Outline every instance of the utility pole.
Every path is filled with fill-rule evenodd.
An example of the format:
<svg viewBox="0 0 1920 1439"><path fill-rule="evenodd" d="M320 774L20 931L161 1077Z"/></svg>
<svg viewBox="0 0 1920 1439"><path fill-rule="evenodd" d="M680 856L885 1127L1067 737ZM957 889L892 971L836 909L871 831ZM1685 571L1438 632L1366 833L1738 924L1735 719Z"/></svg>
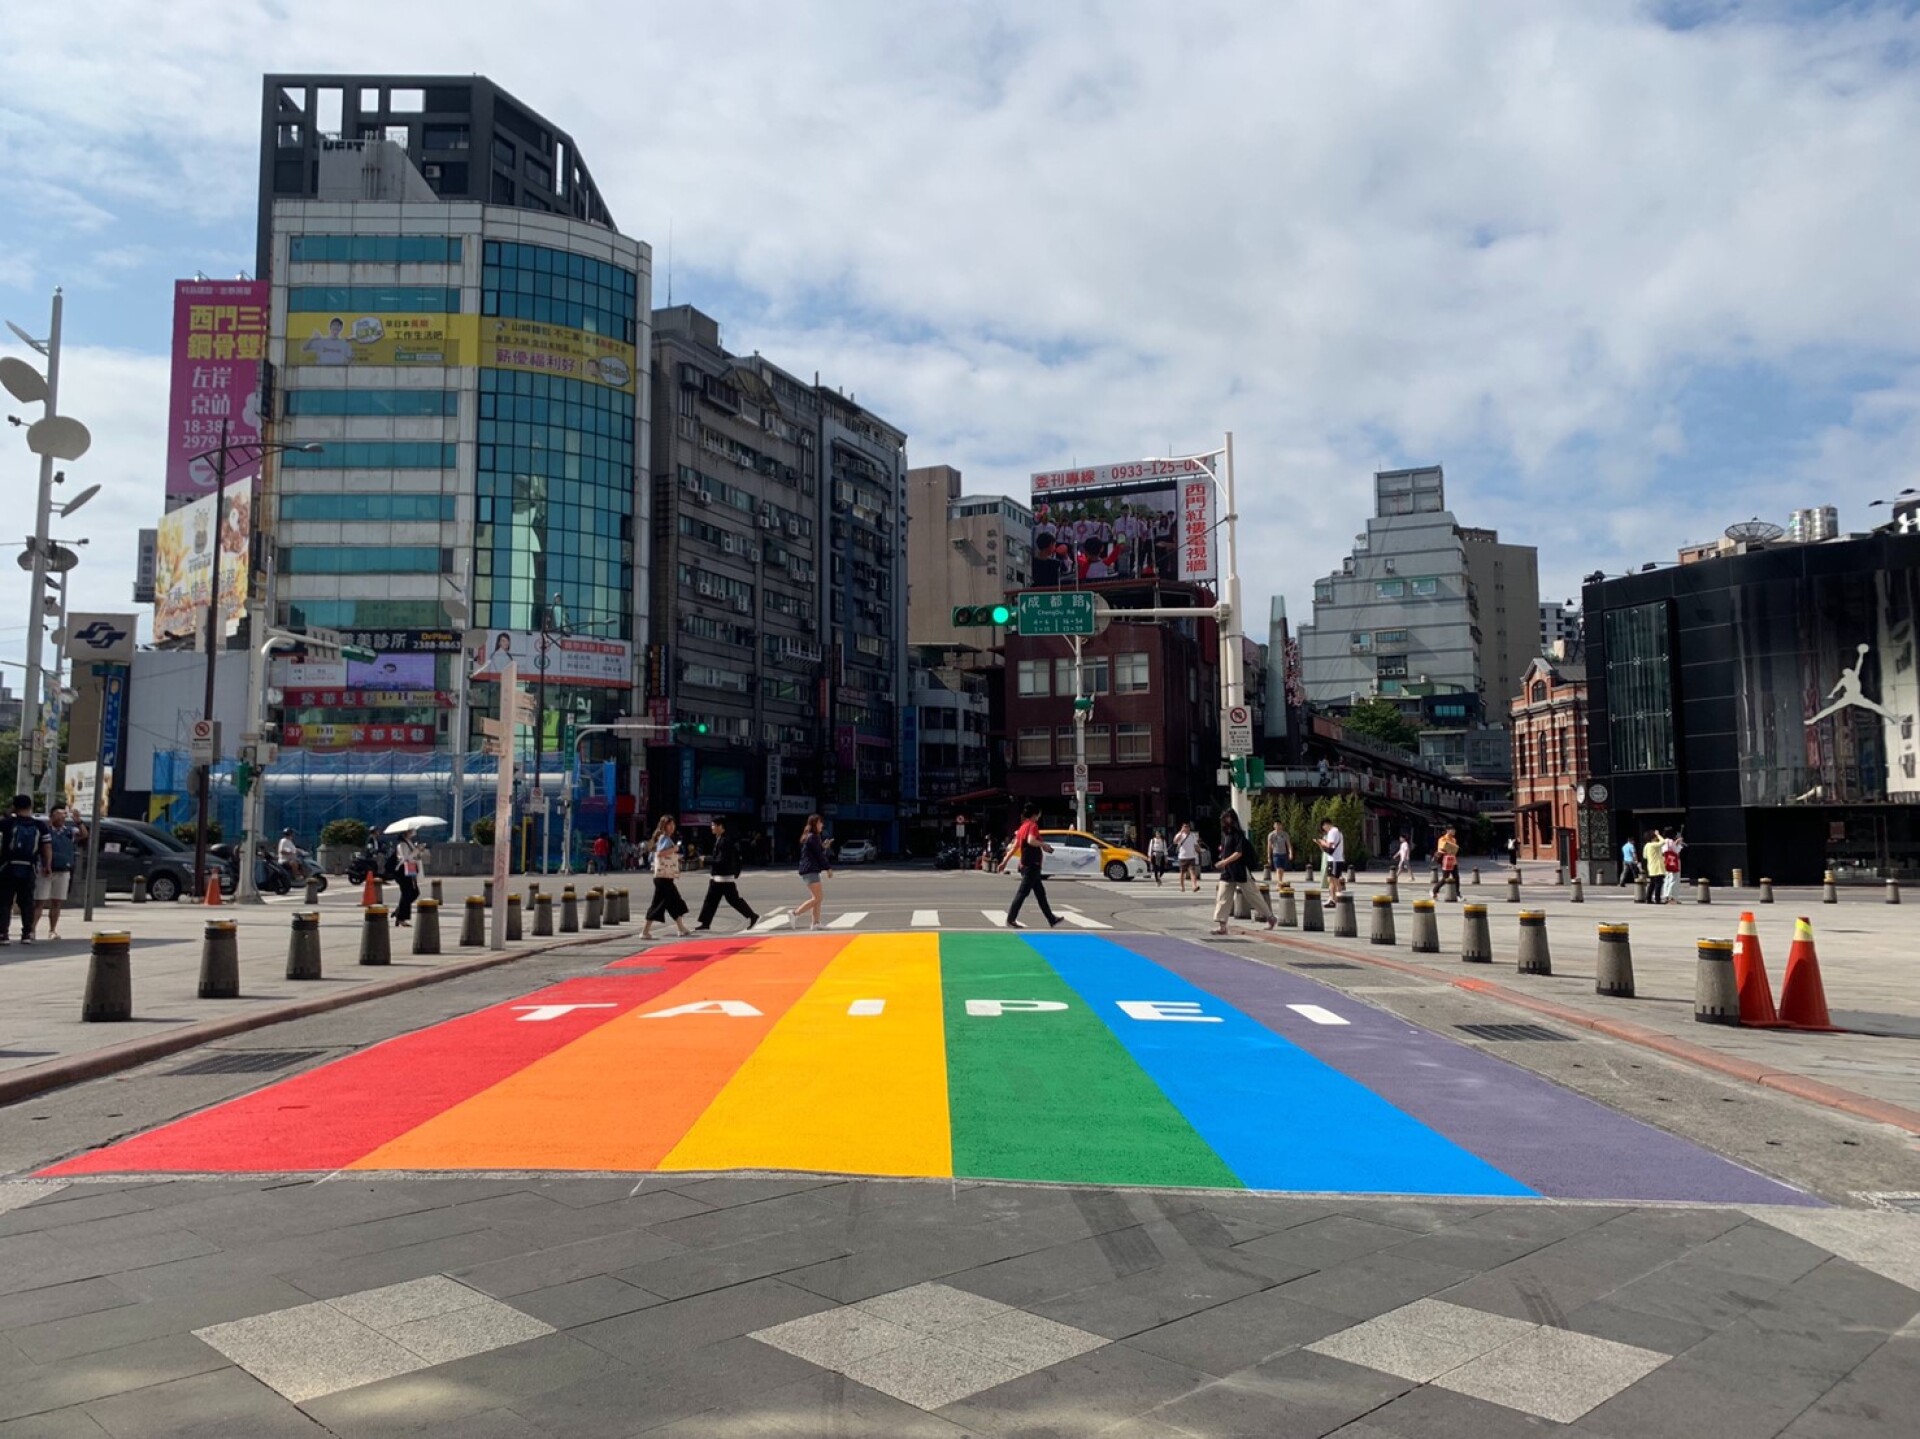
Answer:
<svg viewBox="0 0 1920 1439"><path fill-rule="evenodd" d="M33 549L31 616L27 637L26 673L19 733L22 755L28 756L28 763L21 766L20 789L31 792L36 772L32 761L41 757L38 741L41 709L43 625L41 602L46 580L55 458L51 452L41 452ZM49 334L43 345L28 339L28 344L46 357L44 416L47 421L57 417L63 306L63 293L57 287L52 298ZM27 340L26 335L15 327L15 332Z"/></svg>
<svg viewBox="0 0 1920 1439"><path fill-rule="evenodd" d="M1222 522L1226 533L1224 604L1218 623L1220 628L1222 701L1221 718L1224 733L1227 712L1234 706L1245 705L1245 666L1242 599L1237 559L1237 517L1234 465L1233 435L1230 431L1225 434L1221 483L1226 513ZM1229 763L1230 773L1235 773L1230 802L1244 832L1250 832L1251 800L1244 769L1236 772Z"/></svg>
<svg viewBox="0 0 1920 1439"><path fill-rule="evenodd" d="M1090 711L1090 698L1085 692L1083 653L1083 638L1076 634L1071 641L1073 654L1075 755L1074 784L1076 817L1075 828L1083 832L1087 831L1087 799L1086 729Z"/></svg>

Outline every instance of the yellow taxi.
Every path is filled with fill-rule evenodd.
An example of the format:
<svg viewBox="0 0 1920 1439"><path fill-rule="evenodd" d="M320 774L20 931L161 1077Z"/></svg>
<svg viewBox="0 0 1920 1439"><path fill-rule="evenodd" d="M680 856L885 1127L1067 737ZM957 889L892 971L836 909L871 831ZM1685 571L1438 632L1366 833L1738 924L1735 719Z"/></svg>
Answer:
<svg viewBox="0 0 1920 1439"><path fill-rule="evenodd" d="M1089 877L1102 874L1109 880L1122 881L1145 877L1151 872L1146 857L1133 849L1113 844L1087 832L1062 829L1040 831L1042 839L1053 851L1043 855L1042 873L1047 877Z"/></svg>

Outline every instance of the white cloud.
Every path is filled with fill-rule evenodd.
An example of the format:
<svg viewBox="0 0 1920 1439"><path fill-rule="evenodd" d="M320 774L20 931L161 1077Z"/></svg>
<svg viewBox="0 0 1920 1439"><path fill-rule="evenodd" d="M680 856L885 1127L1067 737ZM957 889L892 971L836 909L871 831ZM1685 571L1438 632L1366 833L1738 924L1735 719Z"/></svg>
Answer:
<svg viewBox="0 0 1920 1439"><path fill-rule="evenodd" d="M671 220L681 298L714 310L733 343L846 386L911 432L915 461L959 463L975 488L1019 490L1030 467L1203 446L1229 427L1239 438L1251 551L1304 617L1310 578L1331 568L1365 517L1375 463L1439 459L1462 518L1544 546L1543 584L1561 594L1591 568L1622 569L1757 510L1774 515L1823 491L1858 526L1867 500L1920 470L1912 378L1920 323L1920 189L1910 182L1920 103L1910 64L1920 18L1865 6L1816 17L1730 10L1693 29L1670 29L1628 0L1402 0L1365 7L1259 3L779 7L757 3L615 8L572 0L526 25L524 8L490 3L300 7L193 0L158 8L120 0L8 15L0 92L43 140L21 181L67 190L75 229L129 200L227 216L244 243L254 180L259 74L271 69L433 68L486 73L574 133L623 229L654 241L659 275ZM1742 365L1840 394L1849 419L1783 429L1761 475L1730 478L1715 447L1727 425L1774 433L1774 413L1708 410L1688 396L1694 378ZM157 425L136 462L158 494ZM165 240L105 234L101 248Z"/></svg>

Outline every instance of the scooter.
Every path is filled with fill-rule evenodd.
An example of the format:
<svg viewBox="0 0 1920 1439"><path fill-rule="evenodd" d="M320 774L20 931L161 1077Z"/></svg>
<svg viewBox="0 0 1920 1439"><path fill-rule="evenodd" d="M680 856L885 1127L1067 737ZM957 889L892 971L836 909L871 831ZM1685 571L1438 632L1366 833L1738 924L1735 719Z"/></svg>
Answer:
<svg viewBox="0 0 1920 1439"><path fill-rule="evenodd" d="M295 881L289 871L262 851L256 855L256 887L263 892L281 896L289 893ZM237 874L240 857L236 846L225 843L209 846L209 853L231 865Z"/></svg>

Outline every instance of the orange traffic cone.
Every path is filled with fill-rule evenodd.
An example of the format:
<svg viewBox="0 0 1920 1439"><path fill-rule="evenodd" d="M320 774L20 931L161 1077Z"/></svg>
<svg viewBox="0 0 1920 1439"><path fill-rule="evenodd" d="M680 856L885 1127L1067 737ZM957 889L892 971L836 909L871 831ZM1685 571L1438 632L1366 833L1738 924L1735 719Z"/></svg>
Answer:
<svg viewBox="0 0 1920 1439"><path fill-rule="evenodd" d="M1741 915L1734 947L1733 963L1739 1001L1740 1023L1747 1027L1779 1027L1780 1023L1763 958L1754 915L1749 911Z"/></svg>
<svg viewBox="0 0 1920 1439"><path fill-rule="evenodd" d="M210 874L204 899L204 905L217 907L223 904L218 874Z"/></svg>
<svg viewBox="0 0 1920 1439"><path fill-rule="evenodd" d="M1810 921L1803 916L1796 920L1795 936L1789 954L1782 990L1779 1013L1782 1024L1801 1030L1837 1032L1831 1021L1824 993Z"/></svg>
<svg viewBox="0 0 1920 1439"><path fill-rule="evenodd" d="M380 879L370 870L364 881L362 902L364 908L380 904L382 900L382 889Z"/></svg>

